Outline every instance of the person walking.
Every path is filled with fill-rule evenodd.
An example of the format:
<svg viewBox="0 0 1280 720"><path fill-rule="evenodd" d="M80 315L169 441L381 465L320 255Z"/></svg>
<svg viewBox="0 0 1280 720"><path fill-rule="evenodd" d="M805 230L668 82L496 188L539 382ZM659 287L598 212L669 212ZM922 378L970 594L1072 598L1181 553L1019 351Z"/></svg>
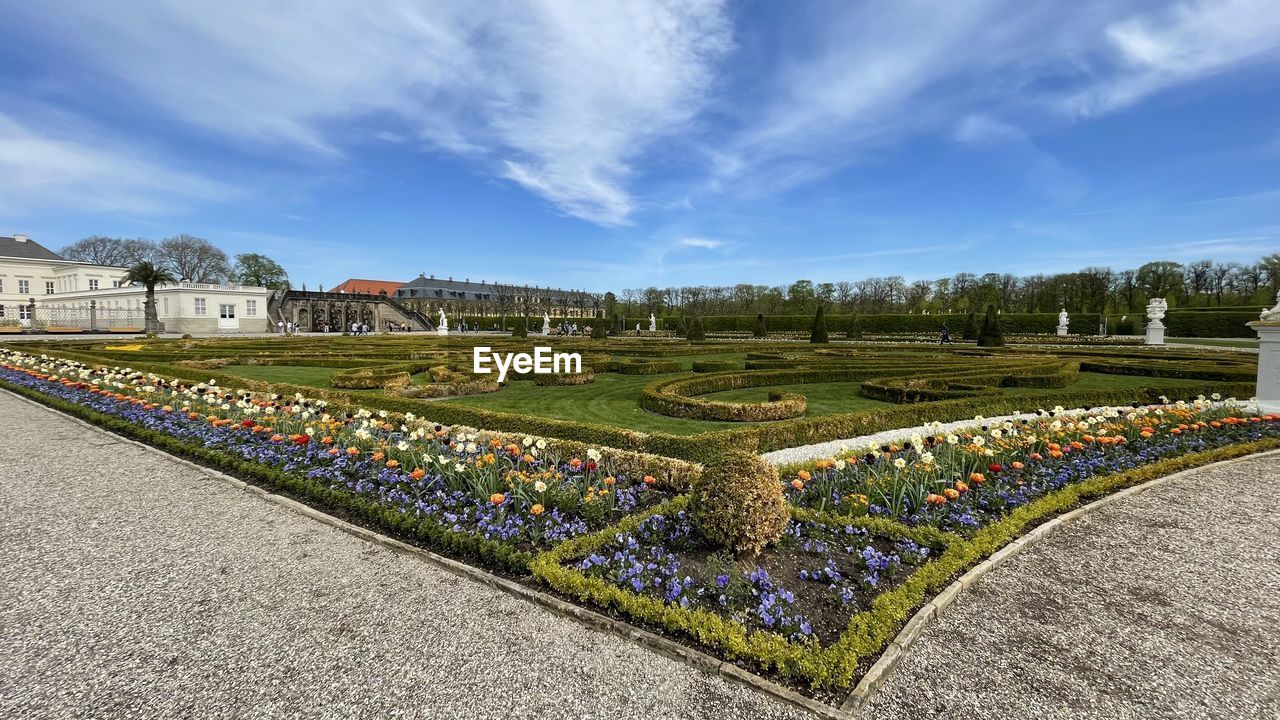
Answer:
<svg viewBox="0 0 1280 720"><path fill-rule="evenodd" d="M948 325L944 322L941 327L940 336L940 344L951 344L950 331Z"/></svg>

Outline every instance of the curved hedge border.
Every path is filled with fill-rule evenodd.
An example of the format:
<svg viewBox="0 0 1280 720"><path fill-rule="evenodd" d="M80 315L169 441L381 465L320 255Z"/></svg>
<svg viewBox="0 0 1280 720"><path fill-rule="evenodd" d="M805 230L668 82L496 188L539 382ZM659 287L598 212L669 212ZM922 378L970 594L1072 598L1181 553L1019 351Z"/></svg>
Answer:
<svg viewBox="0 0 1280 720"><path fill-rule="evenodd" d="M1156 360L1118 360L1087 360L1081 362L1081 370L1105 374L1148 376L1158 378L1172 378L1232 382L1248 382L1256 378L1256 372L1251 369L1234 369L1229 365L1215 364L1199 362L1163 362Z"/></svg>
<svg viewBox="0 0 1280 720"><path fill-rule="evenodd" d="M1087 501L1168 474L1280 447L1280 440L1272 438L1166 459L1132 470L1094 478L1070 485L1018 508L1000 520L984 527L968 539L929 528L912 528L876 518L862 518L859 524L876 521L870 531L900 535L919 534L912 540L944 549L935 559L921 566L896 588L874 598L870 609L854 615L837 641L827 646L791 643L771 632L748 632L744 625L701 609L684 609L584 574L568 565L612 542L617 535L630 532L651 515L680 511L689 499L684 495L639 515L630 516L609 528L570 540L534 558L529 567L534 576L562 594L689 639L732 661L744 661L765 672L774 672L817 688L848 688L862 663L884 650L917 608L949 585L953 579L1007 545L1030 528Z"/></svg>
<svg viewBox="0 0 1280 720"><path fill-rule="evenodd" d="M534 384L540 386L569 386L589 384L594 382L595 376L593 369L589 367L583 367L579 373L549 374L535 374L532 378Z"/></svg>

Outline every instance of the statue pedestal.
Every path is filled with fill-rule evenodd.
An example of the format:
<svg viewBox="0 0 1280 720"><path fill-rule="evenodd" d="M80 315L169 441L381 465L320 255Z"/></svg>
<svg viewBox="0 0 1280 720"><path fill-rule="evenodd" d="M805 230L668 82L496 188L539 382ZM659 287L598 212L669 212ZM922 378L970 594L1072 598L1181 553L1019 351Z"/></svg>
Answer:
<svg viewBox="0 0 1280 720"><path fill-rule="evenodd" d="M1068 336L1068 326L1060 325L1057 328L1057 336Z"/></svg>
<svg viewBox="0 0 1280 720"><path fill-rule="evenodd" d="M442 325L437 328L437 335L442 336L448 336L449 332L447 325Z"/></svg>
<svg viewBox="0 0 1280 720"><path fill-rule="evenodd" d="M1165 327L1161 321L1153 320L1147 324L1146 329L1145 344L1150 345L1165 345L1164 339Z"/></svg>
<svg viewBox="0 0 1280 720"><path fill-rule="evenodd" d="M1256 388L1256 396L1263 412L1280 412L1280 322L1253 321L1247 324L1258 334L1259 342L1258 369Z"/></svg>

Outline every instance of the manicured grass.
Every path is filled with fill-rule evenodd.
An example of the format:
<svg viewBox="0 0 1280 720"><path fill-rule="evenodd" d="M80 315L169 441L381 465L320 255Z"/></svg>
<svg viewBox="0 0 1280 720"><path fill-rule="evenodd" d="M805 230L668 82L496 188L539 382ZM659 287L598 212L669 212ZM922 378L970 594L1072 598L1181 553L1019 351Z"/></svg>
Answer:
<svg viewBox="0 0 1280 720"><path fill-rule="evenodd" d="M330 378L337 369L328 368L301 366L243 365L230 365L220 371L249 379L270 382L303 385L320 388L331 388Z"/></svg>
<svg viewBox="0 0 1280 720"><path fill-rule="evenodd" d="M1236 348L1258 348L1258 343L1257 339L1208 339L1186 338L1166 338L1166 342L1172 344L1202 345L1219 347Z"/></svg>
<svg viewBox="0 0 1280 720"><path fill-rule="evenodd" d="M499 392L440 401L497 411L618 426L645 432L666 432L676 434L691 434L704 431L740 427L742 423L701 421L667 417L641 409L638 400L643 386L657 379L674 375L632 376L608 373L597 375L594 383L579 386L545 387L526 381L511 382Z"/></svg>

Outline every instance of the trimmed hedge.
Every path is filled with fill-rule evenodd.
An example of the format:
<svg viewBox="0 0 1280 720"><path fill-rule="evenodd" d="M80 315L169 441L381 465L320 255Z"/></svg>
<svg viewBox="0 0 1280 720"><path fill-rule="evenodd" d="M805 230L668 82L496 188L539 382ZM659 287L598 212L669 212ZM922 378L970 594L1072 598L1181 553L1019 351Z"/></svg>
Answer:
<svg viewBox="0 0 1280 720"><path fill-rule="evenodd" d="M583 367L579 373L551 374L536 374L532 376L534 384L540 386L568 386L589 384L595 381L595 375L591 367Z"/></svg>
<svg viewBox="0 0 1280 720"><path fill-rule="evenodd" d="M707 373L739 370L740 368L735 362L718 360L709 360L705 361L694 361L692 364L692 371L696 373Z"/></svg>
<svg viewBox="0 0 1280 720"><path fill-rule="evenodd" d="M859 332L869 334L937 334L944 321L954 331L965 326L966 313L945 314L860 314L856 315L836 314L827 315L825 319L829 327L842 328L847 333L853 328L854 317ZM1001 318L1004 331L1009 334L1055 334L1059 315L1054 313L1002 313ZM706 332L720 332L731 331L752 333L757 325L757 317L752 315L700 317ZM808 334L812 331L814 318L810 315L774 315L765 317L769 332L789 331ZM1070 316L1069 320L1072 331L1079 334L1096 334L1102 315L1095 313L1078 313ZM663 319L670 328L680 321L675 315Z"/></svg>

